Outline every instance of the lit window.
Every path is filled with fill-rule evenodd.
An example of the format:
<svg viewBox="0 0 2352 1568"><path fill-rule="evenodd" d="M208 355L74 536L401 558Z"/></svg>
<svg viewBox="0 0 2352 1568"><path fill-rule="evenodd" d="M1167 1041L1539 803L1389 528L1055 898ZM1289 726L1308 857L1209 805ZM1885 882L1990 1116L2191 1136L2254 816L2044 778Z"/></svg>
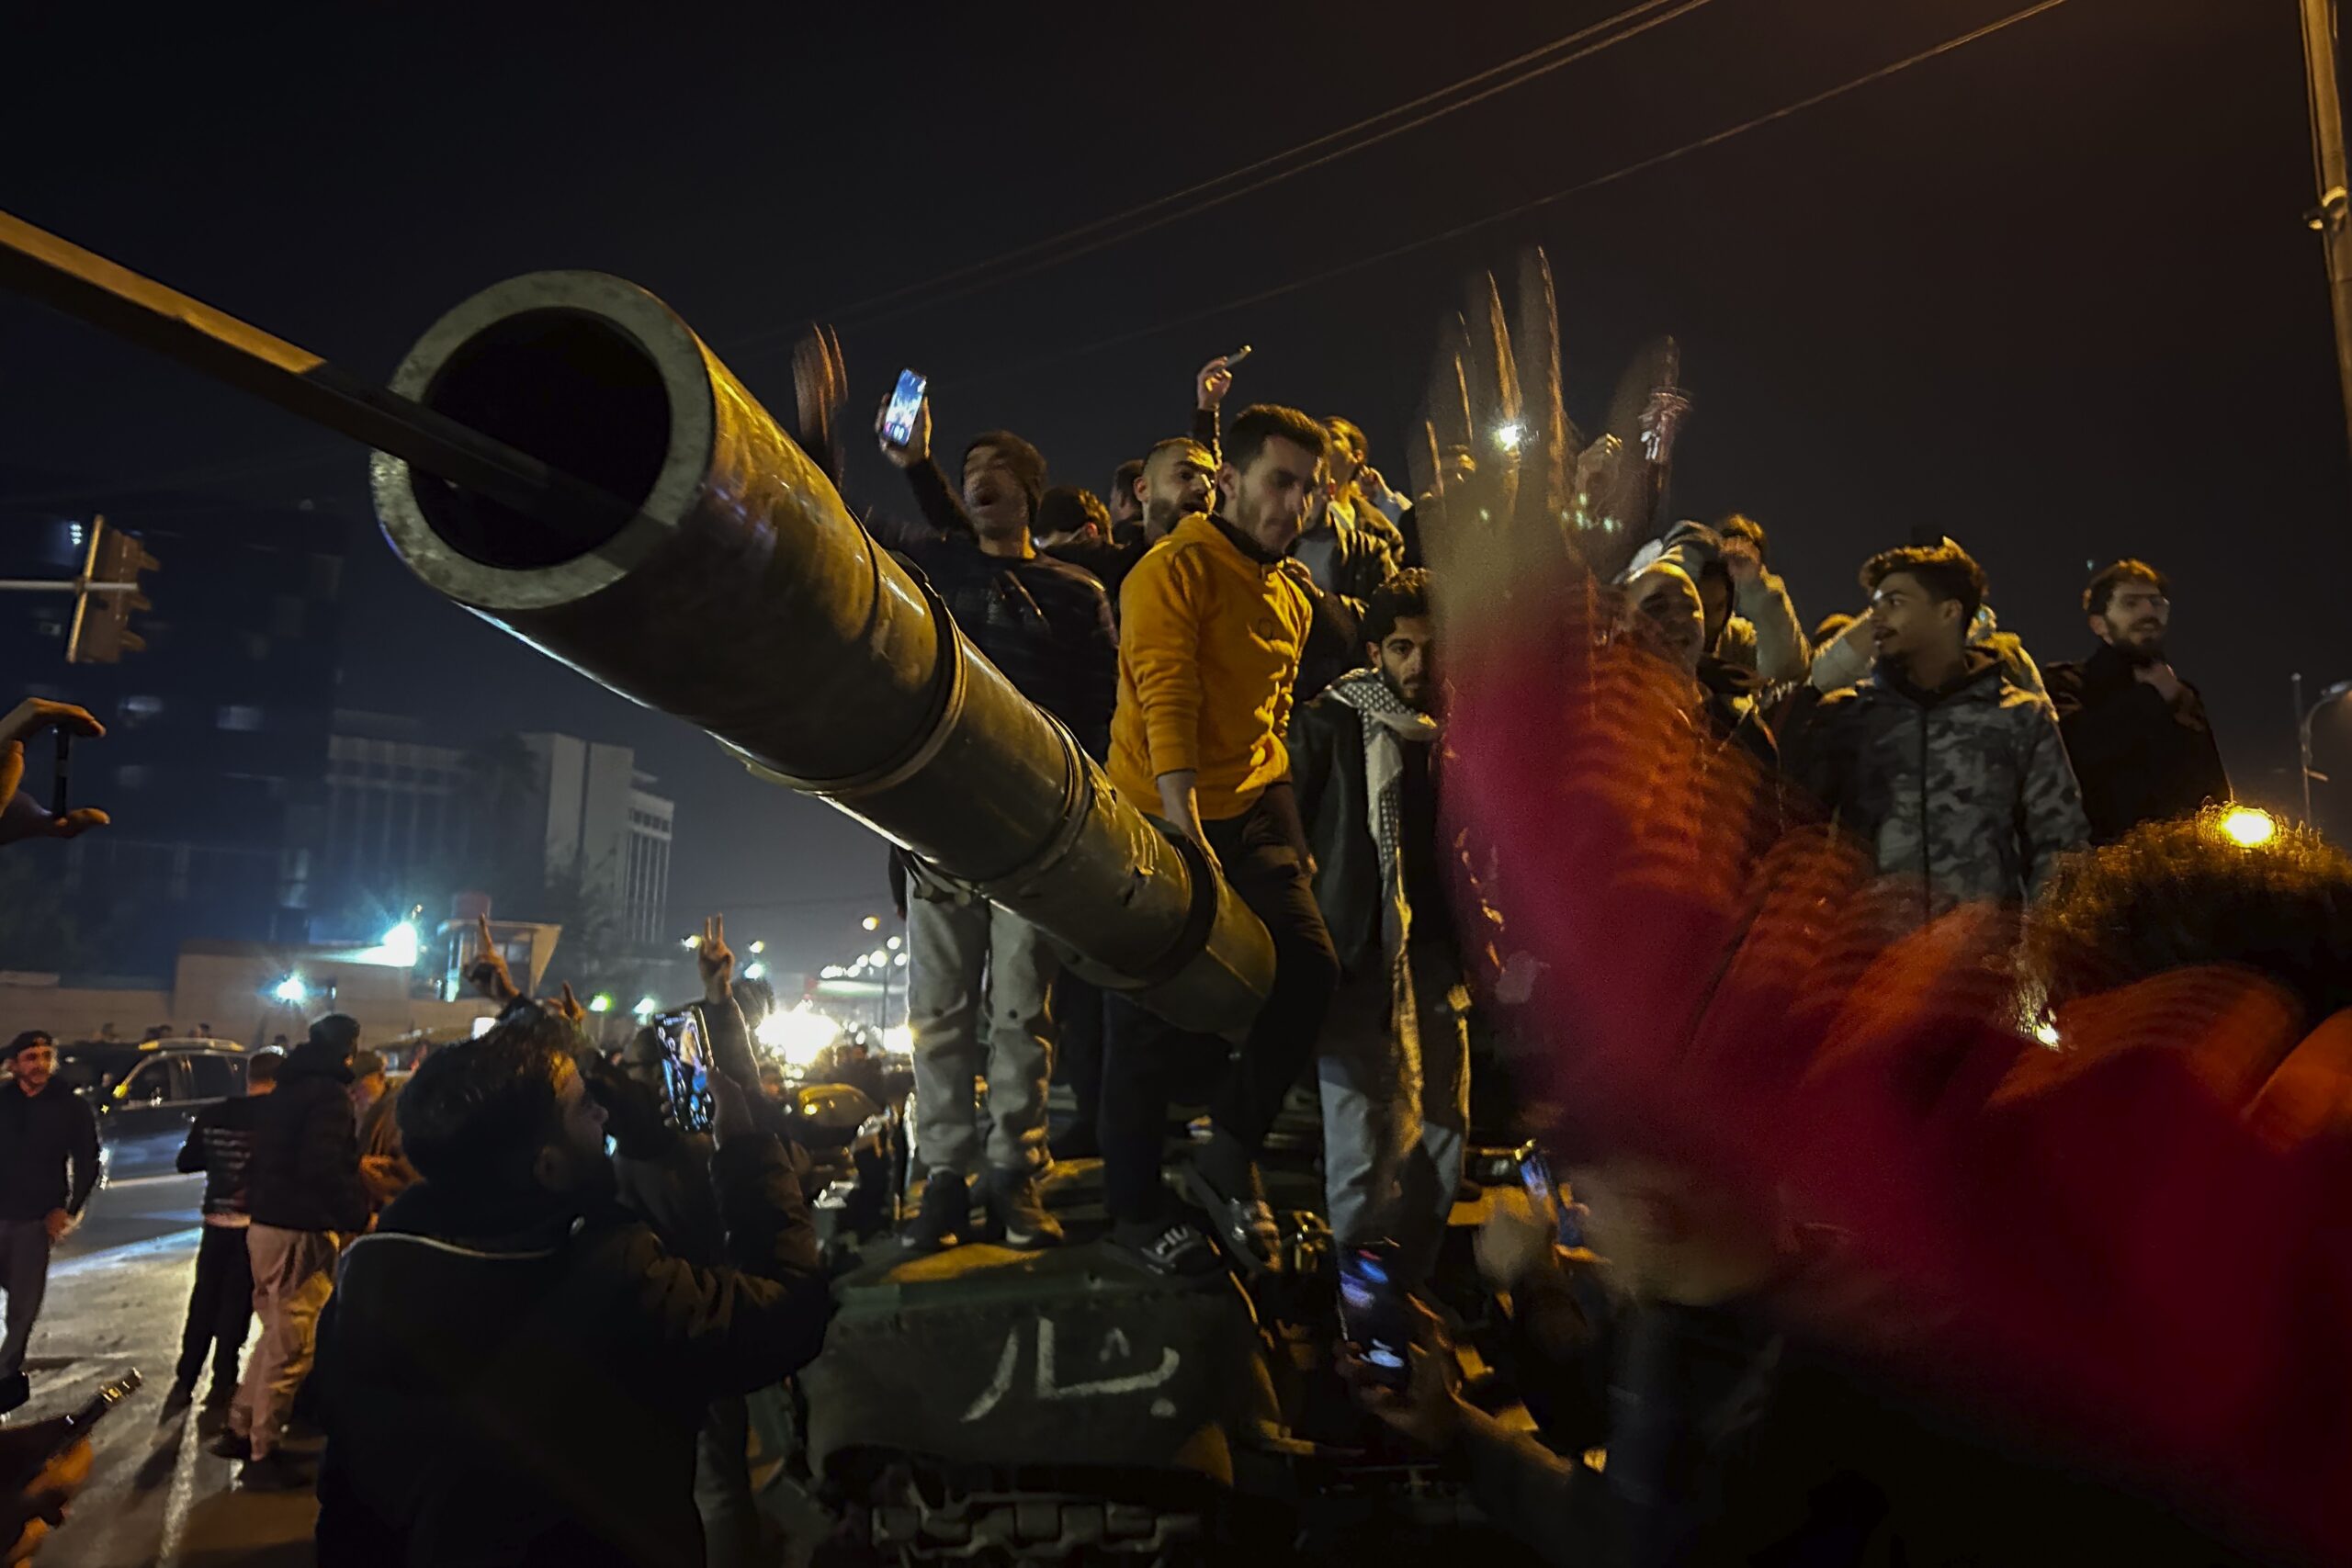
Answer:
<svg viewBox="0 0 2352 1568"><path fill-rule="evenodd" d="M155 695L134 694L123 697L119 703L119 713L128 728L162 713L164 705L163 699Z"/></svg>
<svg viewBox="0 0 2352 1568"><path fill-rule="evenodd" d="M259 706L239 705L226 705L218 710L217 723L220 729L234 731L255 731L262 728L263 711Z"/></svg>

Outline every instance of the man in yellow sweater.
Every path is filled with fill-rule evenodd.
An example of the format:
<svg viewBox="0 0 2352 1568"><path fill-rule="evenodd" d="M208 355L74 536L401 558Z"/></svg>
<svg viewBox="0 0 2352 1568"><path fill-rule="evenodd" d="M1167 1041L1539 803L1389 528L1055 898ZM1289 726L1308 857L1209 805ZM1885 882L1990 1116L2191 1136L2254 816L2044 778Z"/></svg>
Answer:
<svg viewBox="0 0 2352 1568"><path fill-rule="evenodd" d="M1244 411L1227 434L1217 479L1217 513L1185 517L1136 564L1123 585L1118 699L1112 728L1110 775L1123 795L1204 849L1272 934L1277 963L1273 985L1212 1104L1212 1137L1182 1172L1186 1192L1208 1215L1223 1246L1248 1269L1273 1268L1280 1242L1254 1160L1290 1087L1311 1057L1338 979L1338 961L1312 892L1312 866L1293 792L1284 741L1296 675L1313 616L1313 597L1284 554L1297 536L1321 479L1326 434L1311 418L1289 409L1264 404ZM1100 1125L1112 1243L1161 1273L1204 1273L1218 1267L1214 1245L1191 1220L1171 1213L1159 1179L1170 1069L1186 1055L1169 1026L1115 996L1108 1003Z"/></svg>

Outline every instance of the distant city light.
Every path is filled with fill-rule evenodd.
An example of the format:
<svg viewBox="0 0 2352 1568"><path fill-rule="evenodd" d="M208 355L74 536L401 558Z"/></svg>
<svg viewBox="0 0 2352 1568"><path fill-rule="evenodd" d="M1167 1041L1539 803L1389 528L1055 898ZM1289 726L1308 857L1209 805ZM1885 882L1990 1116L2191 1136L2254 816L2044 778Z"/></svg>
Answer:
<svg viewBox="0 0 2352 1568"><path fill-rule="evenodd" d="M845 972L841 965L830 964L822 967L820 971L820 979L837 979L842 977Z"/></svg>
<svg viewBox="0 0 2352 1568"><path fill-rule="evenodd" d="M863 919L862 923L863 929L868 931L873 931L879 929L880 922L878 917L870 915Z"/></svg>
<svg viewBox="0 0 2352 1568"><path fill-rule="evenodd" d="M767 971L763 963L756 961L747 965L743 973L746 979L756 980L763 978Z"/></svg>
<svg viewBox="0 0 2352 1568"><path fill-rule="evenodd" d="M1503 451L1517 451L1523 437L1522 426L1514 421L1498 426L1494 433L1497 444Z"/></svg>
<svg viewBox="0 0 2352 1568"><path fill-rule="evenodd" d="M288 975L276 985L270 994L278 1001L290 1006L300 1007L308 1000L309 992L306 983L297 975Z"/></svg>
<svg viewBox="0 0 2352 1568"><path fill-rule="evenodd" d="M2255 807L2240 806L2230 808L2221 818L2220 826L2222 833L2233 843L2245 848L2258 848L2269 843L2278 836L2278 820L2268 813Z"/></svg>
<svg viewBox="0 0 2352 1568"><path fill-rule="evenodd" d="M602 1014L609 1013L616 1005L615 998L608 993L598 993L588 1002L589 1010L592 1013Z"/></svg>
<svg viewBox="0 0 2352 1568"><path fill-rule="evenodd" d="M691 949L696 949L700 948L702 938L697 935L691 935L683 939L683 946Z"/></svg>
<svg viewBox="0 0 2352 1568"><path fill-rule="evenodd" d="M909 957L905 953L899 953L894 960L897 966L904 967L909 964Z"/></svg>
<svg viewBox="0 0 2352 1568"><path fill-rule="evenodd" d="M641 997L633 1010L635 1016L641 1018L647 1017L658 1011L660 1007L658 999L650 996Z"/></svg>
<svg viewBox="0 0 2352 1568"><path fill-rule="evenodd" d="M840 1035L839 1026L832 1019L810 1010L805 1003L797 1009L771 1013L753 1032L758 1043L783 1058L786 1063L806 1067Z"/></svg>
<svg viewBox="0 0 2352 1568"><path fill-rule="evenodd" d="M413 967L417 963L421 950L421 941L416 928L412 922L403 920L385 932L379 942L388 960L396 967Z"/></svg>
<svg viewBox="0 0 2352 1568"><path fill-rule="evenodd" d="M866 962L871 964L878 966L887 964L888 955L884 949L877 949L866 955Z"/></svg>
<svg viewBox="0 0 2352 1568"><path fill-rule="evenodd" d="M910 1027L906 1025L899 1025L887 1028L882 1031L882 1041L885 1051L897 1054L910 1054L913 1047L913 1038Z"/></svg>
<svg viewBox="0 0 2352 1568"><path fill-rule="evenodd" d="M901 939L894 935L887 940L886 947L894 953L901 947Z"/></svg>
<svg viewBox="0 0 2352 1568"><path fill-rule="evenodd" d="M757 955L764 953L765 944L763 940L755 940L750 945L749 950L752 954Z"/></svg>

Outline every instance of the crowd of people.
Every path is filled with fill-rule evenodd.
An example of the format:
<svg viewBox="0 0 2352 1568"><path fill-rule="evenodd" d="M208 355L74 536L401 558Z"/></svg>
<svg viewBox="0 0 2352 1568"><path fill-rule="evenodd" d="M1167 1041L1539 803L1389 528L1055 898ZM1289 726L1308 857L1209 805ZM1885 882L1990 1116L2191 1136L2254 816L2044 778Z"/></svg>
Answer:
<svg viewBox="0 0 2352 1568"><path fill-rule="evenodd" d="M982 1239L1027 1249L1068 1242L1041 1179L1057 1160L1100 1156L1111 1250L1159 1276L1279 1273L1285 1254L1258 1162L1278 1113L1302 1083L1319 1098L1327 1213L1341 1250L1381 1249L1403 1286L1427 1283L1464 1173L1474 1038L1501 992L1449 809L1454 682L1439 648L1444 585L1420 547L1430 505L1386 485L1356 423L1262 402L1225 417L1235 367L1214 360L1198 374L1188 424L1116 467L1108 497L1053 484L1046 456L1008 430L972 435L953 482L934 457L930 404L881 453L905 478L912 518L876 507L865 525L925 579L980 653L1070 734L1119 794L1194 847L1266 927L1276 960L1265 1002L1239 1041L1198 1041L1064 967L1041 931L901 852L889 868L908 933L921 1192L900 1238L916 1253ZM482 929L474 981L501 1012L479 1041L434 1051L395 1089L350 1018L322 1017L291 1050L252 1056L246 1092L197 1120L179 1165L206 1174L202 1236L170 1410L204 1399L248 1488L318 1487L325 1562L755 1562L762 1549L744 1463L745 1404L817 1354L830 1309L787 1116L763 1093L720 924L698 943L713 1059L711 1133L684 1133L663 1111L660 1042L639 1037L613 1062L589 1045L578 1001L523 995ZM1982 569L1947 537L1893 544L1860 568L1857 612L1805 628L1758 522L1741 515L1670 526L1605 592L1599 637L1663 678L1701 762L1753 782L1778 825L1826 820L1917 928L1972 906L2117 895L2075 866L2142 863L2157 834L2192 859L2229 787L2200 695L2169 663L2170 584L2150 563L2119 560L2085 587L2087 657L2043 669L1993 619ZM1462 1457L1493 1517L1559 1560L1689 1561L1692 1541L1860 1540L1886 1495L1824 1500L1825 1476L1973 1473L1931 1445L1894 1442L1869 1385L1781 1354L1758 1302L1789 1280L1802 1217L1616 1152L1569 1161L1581 1248L1550 1214L1508 1201L1480 1238L1480 1262L1511 1306L1544 1445L1505 1432L1464 1395L1433 1317L1408 1389L1366 1388L1364 1403L1407 1439ZM83 1102L50 1087L53 1043L23 1036L0 1112L0 1274L9 1300L0 1401L23 1402L22 1360L49 1249L90 1197L96 1138ZM1652 1410L1650 1350L1713 1355L1706 1393ZM88 829L23 807L19 734L0 838ZM1207 1133L1170 1164L1168 1113L1182 1090L1207 1100ZM1955 1483L1907 1513L1978 1547ZM2352 865L2290 834L2280 850L2352 890ZM1046 1089L1057 1070L1074 1089L1078 1117L1051 1136ZM316 1474L285 1450L305 1420L328 1437ZM1565 1456L1607 1448L1607 1477Z"/></svg>

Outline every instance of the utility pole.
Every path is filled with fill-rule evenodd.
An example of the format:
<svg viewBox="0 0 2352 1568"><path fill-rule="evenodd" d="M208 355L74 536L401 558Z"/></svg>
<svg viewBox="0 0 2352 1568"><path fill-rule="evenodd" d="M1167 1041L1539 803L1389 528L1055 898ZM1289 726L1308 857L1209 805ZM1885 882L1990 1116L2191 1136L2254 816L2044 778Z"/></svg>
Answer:
<svg viewBox="0 0 2352 1568"><path fill-rule="evenodd" d="M2319 203L2306 220L2324 242L2348 441L2352 439L2352 175L2347 175L2345 129L2338 86L2336 0L2301 0L2301 18Z"/></svg>

